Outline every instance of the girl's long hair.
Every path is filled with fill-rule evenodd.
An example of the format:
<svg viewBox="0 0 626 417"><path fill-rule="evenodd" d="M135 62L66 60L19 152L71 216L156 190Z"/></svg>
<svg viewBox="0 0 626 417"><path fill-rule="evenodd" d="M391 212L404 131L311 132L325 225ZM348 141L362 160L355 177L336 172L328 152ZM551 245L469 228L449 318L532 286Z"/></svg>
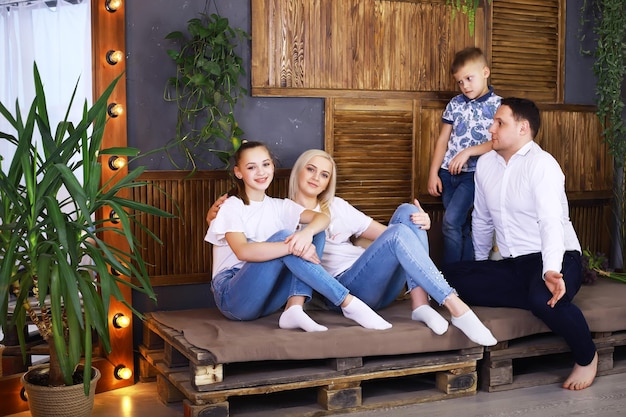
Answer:
<svg viewBox="0 0 626 417"><path fill-rule="evenodd" d="M270 156L273 164L275 162L274 157L272 153L268 147L264 143L256 141L246 141L244 140L238 149L233 155L234 165L233 163L233 168L238 165L242 157L243 153L247 150L259 147L265 148ZM228 196L235 196L239 198L243 201L245 205L249 205L249 199L245 191L245 185L242 179L237 178L236 175L232 175L235 182L235 187L228 191Z"/></svg>
<svg viewBox="0 0 626 417"><path fill-rule="evenodd" d="M299 191L298 182L298 176L302 169L303 170L313 157L318 156L326 159L330 161L332 166L332 170L327 188L317 197L321 212L330 216L330 205L335 195L336 189L336 164L332 157L325 151L316 149L311 149L304 152L299 156L294 165L291 172L289 182L289 198L295 201Z"/></svg>

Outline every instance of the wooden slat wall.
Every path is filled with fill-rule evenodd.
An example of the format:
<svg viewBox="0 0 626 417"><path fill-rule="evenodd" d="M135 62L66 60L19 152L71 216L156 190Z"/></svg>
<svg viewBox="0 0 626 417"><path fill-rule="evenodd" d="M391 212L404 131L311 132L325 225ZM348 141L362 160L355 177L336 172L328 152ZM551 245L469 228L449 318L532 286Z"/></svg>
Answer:
<svg viewBox="0 0 626 417"><path fill-rule="evenodd" d="M475 35L470 37L467 19L460 17L453 19L450 6L443 0L340 0L253 0L252 4L252 95L289 95L291 89L297 95L326 96L348 94L358 91L421 91L425 92L454 91L455 87L449 73L449 67L454 53L468 45L476 45L476 38L481 40L477 46L486 47L484 32L485 22L483 7L477 13Z"/></svg>
<svg viewBox="0 0 626 417"><path fill-rule="evenodd" d="M563 63L565 35L565 0L524 0L520 1L494 0L492 9L491 54L492 83L497 93L503 96L515 96L528 98L541 102L563 103L563 85L564 67Z"/></svg>
<svg viewBox="0 0 626 417"><path fill-rule="evenodd" d="M345 198L355 206L379 221L386 223L399 203L407 201L411 196L413 176L414 120L413 100L378 100L366 101L339 99L326 99L326 137L333 139L325 144L326 151L332 154L337 164L337 194Z"/></svg>
<svg viewBox="0 0 626 417"><path fill-rule="evenodd" d="M151 182L150 186L134 188L131 198L136 201L144 202L178 215L178 218L168 219L142 214L139 221L161 239L163 244L158 244L143 230L136 226L133 231L142 243L144 260L149 264L148 270L153 285L168 285L207 282L211 280L211 246L203 240L207 229L205 217L209 208L217 198L232 188L233 183L226 171L199 171L189 178L190 171L147 171L138 180ZM267 194L278 197L286 197L288 192L288 182L289 170L281 169L276 171L276 176Z"/></svg>
<svg viewBox="0 0 626 417"><path fill-rule="evenodd" d="M252 94L267 96L304 96L325 97L325 149L333 155L338 165L337 193L377 220L385 223L399 204L417 196L430 213L433 224L430 235L431 253L436 262L441 258L441 219L443 210L439 199L429 196L426 189L430 162L443 108L456 89L448 68L455 52L469 45L481 46L491 59L492 83L500 96L522 96L535 100L542 110L543 126L537 141L559 161L565 173L572 220L584 248L609 253L613 172L611 160L601 139L601 130L593 107L563 105L563 75L565 0L495 0L478 11L475 36L471 37L464 16L454 18L445 0L252 0ZM146 173L145 179L153 181L175 197L185 221L146 220L150 228L166 241L165 248L147 244L148 258L156 264L151 272L156 285L208 281L210 277L210 248L203 241L205 230L204 216L211 203L230 186L224 172L201 172L191 179L184 179L186 172ZM158 194L137 192L134 198L166 207L169 203ZM287 171L277 175L273 195L284 197L287 193Z"/></svg>
<svg viewBox="0 0 626 417"><path fill-rule="evenodd" d="M383 223L387 222L397 205L417 197L430 212L433 223L431 234L431 253L435 260L440 259L440 223L443 210L440 200L427 194L428 172L445 102L440 100L404 100L329 98L326 102L326 150L334 156L338 166L338 179L337 194L347 199L357 207ZM566 175L566 189L571 206L571 216L583 246L609 254L610 244L609 227L611 220L612 181L613 175L611 159L607 157L606 147L601 138L601 128L593 106L555 105L539 105L542 112L542 126L537 141L558 160Z"/></svg>

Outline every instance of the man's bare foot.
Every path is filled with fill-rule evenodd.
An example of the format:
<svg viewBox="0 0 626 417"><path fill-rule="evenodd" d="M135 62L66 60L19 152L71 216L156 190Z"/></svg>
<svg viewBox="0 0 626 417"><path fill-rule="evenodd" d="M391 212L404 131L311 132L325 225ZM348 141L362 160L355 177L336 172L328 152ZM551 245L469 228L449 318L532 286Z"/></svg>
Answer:
<svg viewBox="0 0 626 417"><path fill-rule="evenodd" d="M582 366L576 363L571 373L567 379L563 384L563 388L573 390L581 390L590 386L595 378L597 370L598 358L597 351L590 365Z"/></svg>

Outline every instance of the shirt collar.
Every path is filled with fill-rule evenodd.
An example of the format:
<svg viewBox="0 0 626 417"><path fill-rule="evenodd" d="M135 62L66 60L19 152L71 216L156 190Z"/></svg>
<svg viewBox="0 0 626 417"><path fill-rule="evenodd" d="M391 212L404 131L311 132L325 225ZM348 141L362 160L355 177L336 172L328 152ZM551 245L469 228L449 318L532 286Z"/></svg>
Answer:
<svg viewBox="0 0 626 417"><path fill-rule="evenodd" d="M524 145L510 158L509 162L520 157L526 156L531 150L535 143L534 141L530 141ZM501 164L506 166L507 164L502 156L496 152L496 157L498 161L500 161Z"/></svg>
<svg viewBox="0 0 626 417"><path fill-rule="evenodd" d="M533 141L529 141L528 143L523 146L517 151L515 155L525 156L525 155L529 153L535 142Z"/></svg>
<svg viewBox="0 0 626 417"><path fill-rule="evenodd" d="M468 97L463 94L462 95L463 98L465 103L472 102L482 102L486 101L494 94L494 90L492 86L488 86L488 92L484 95L474 100L469 99Z"/></svg>

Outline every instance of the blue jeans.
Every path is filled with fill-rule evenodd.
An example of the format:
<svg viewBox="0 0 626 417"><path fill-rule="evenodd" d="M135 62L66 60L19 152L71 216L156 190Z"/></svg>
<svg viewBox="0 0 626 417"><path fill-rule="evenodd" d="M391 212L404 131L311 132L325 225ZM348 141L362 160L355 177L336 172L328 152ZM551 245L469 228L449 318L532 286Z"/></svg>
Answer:
<svg viewBox="0 0 626 417"><path fill-rule="evenodd" d="M475 185L474 184L474 172L463 172L457 175L452 175L447 169L440 169L439 174L442 184L442 200L445 211L443 217L442 225L443 243L443 263L446 264L463 260L474 260L474 252L471 234L471 220L470 215L473 205Z"/></svg>
<svg viewBox="0 0 626 417"><path fill-rule="evenodd" d="M313 288L337 306L347 297L349 291L323 269L321 265L312 263L293 255L288 255L283 257L263 262L247 262L241 269L235 268L223 271L213 277L211 285L217 308L228 318L234 320L253 320L273 313L281 308L291 296L300 295L310 298ZM284 230L276 233L269 238L267 242L281 242L294 232ZM325 233L319 233L314 237L313 242L319 255L324 245Z"/></svg>
<svg viewBox="0 0 626 417"><path fill-rule="evenodd" d="M428 252L428 243L426 231L411 222L410 215L418 209L413 205L406 203L398 207L391 220L389 226L365 251L349 269L337 276L338 281L350 290L353 295L359 298L375 310L386 307L394 301L406 283L409 291L418 286L423 288L428 294L440 304L454 291L449 285L431 259Z"/></svg>

